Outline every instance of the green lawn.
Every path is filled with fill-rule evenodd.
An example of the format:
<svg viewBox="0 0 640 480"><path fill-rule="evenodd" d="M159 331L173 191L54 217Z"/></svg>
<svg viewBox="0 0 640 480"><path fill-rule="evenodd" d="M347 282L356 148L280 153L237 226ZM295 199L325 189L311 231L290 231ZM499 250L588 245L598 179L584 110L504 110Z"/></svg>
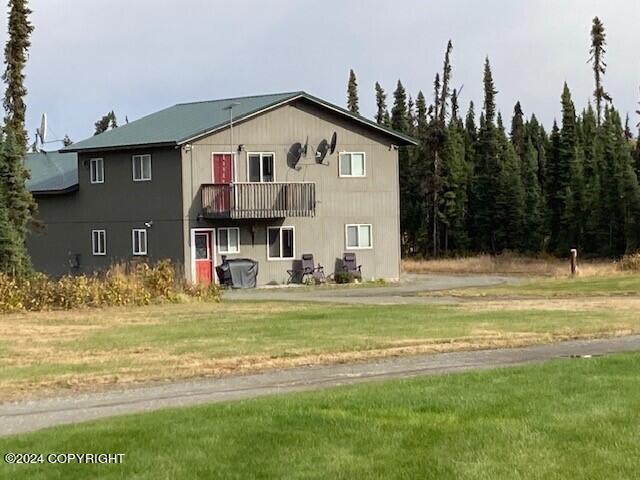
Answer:
<svg viewBox="0 0 640 480"><path fill-rule="evenodd" d="M57 479L112 478L165 479L184 478L303 478L386 479L390 478L479 479L568 479L637 478L640 464L640 354L628 354L605 358L554 361L543 365L372 384L186 409L175 409L53 429L0 440L0 452L107 452L127 454L124 465L60 465L0 466L2 478Z"/></svg>
<svg viewBox="0 0 640 480"><path fill-rule="evenodd" d="M429 292L424 295L484 296L518 296L551 297L580 296L640 295L640 275L619 275L607 277L554 278L550 279L538 278L521 283L482 288L472 288L442 292Z"/></svg>

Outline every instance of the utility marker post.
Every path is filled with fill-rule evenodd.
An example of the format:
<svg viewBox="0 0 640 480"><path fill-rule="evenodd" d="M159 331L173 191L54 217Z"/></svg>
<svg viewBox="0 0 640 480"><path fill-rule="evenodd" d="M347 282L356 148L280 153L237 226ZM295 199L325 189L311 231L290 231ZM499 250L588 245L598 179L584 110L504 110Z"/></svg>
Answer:
<svg viewBox="0 0 640 480"><path fill-rule="evenodd" d="M578 255L577 249L573 248L575 249L571 249L570 253L571 269L571 275L574 276L576 275L578 271L577 258L577 253Z"/></svg>

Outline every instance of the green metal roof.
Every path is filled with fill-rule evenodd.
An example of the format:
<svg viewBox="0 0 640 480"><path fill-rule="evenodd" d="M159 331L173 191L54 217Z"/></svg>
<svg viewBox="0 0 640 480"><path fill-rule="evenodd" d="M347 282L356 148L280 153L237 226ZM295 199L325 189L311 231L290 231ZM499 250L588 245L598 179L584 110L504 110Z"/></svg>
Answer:
<svg viewBox="0 0 640 480"><path fill-rule="evenodd" d="M26 183L28 190L35 194L40 193L60 193L76 189L78 185L78 177L77 154L73 153L45 152L38 152L36 153L28 153L25 159L25 166L30 172L31 177Z"/></svg>
<svg viewBox="0 0 640 480"><path fill-rule="evenodd" d="M274 94L178 104L151 114L122 126L65 147L61 152L74 152L88 150L97 150L138 146L161 145L178 145L227 126L230 120L229 106L233 104L233 121L235 122L296 99L303 98L347 116L398 139L402 145L417 144L415 139L392 130L304 92L290 92Z"/></svg>

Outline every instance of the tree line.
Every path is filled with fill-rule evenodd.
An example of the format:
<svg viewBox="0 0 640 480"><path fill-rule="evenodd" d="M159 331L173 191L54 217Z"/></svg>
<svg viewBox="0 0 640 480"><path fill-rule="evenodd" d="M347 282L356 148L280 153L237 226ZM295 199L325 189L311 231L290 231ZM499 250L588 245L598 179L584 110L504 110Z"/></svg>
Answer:
<svg viewBox="0 0 640 480"><path fill-rule="evenodd" d="M451 86L453 45L450 40L445 51L442 71L436 74L429 102L421 90L413 100L398 80L389 112L385 90L376 82L376 122L412 136L419 141L418 147L401 147L399 151L402 249L404 255L435 256L480 252L497 253L507 250L531 254L547 253L563 256L575 247L585 255L615 257L640 249L640 143L632 135L628 115L624 121L604 87L606 34L602 23L597 17L593 19L589 54L594 78L593 102L578 111L573 101L569 87L565 82L560 97L561 117L548 132L533 113L527 116L520 102L516 102L509 123L496 108L496 89L489 60L485 60L483 76L484 100L479 110L471 101L464 116L460 111L458 91ZM348 108L358 114L357 81L351 69L347 88Z"/></svg>

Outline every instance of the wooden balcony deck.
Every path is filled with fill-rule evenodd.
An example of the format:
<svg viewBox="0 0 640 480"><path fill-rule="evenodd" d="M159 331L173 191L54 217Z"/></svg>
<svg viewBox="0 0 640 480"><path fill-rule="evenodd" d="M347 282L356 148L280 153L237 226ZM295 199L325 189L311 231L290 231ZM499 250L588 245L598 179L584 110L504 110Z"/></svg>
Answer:
<svg viewBox="0 0 640 480"><path fill-rule="evenodd" d="M314 182L276 182L248 183L218 184L203 184L201 189L202 214L205 218L216 219L258 219L296 217L311 217L315 216L316 199Z"/></svg>

